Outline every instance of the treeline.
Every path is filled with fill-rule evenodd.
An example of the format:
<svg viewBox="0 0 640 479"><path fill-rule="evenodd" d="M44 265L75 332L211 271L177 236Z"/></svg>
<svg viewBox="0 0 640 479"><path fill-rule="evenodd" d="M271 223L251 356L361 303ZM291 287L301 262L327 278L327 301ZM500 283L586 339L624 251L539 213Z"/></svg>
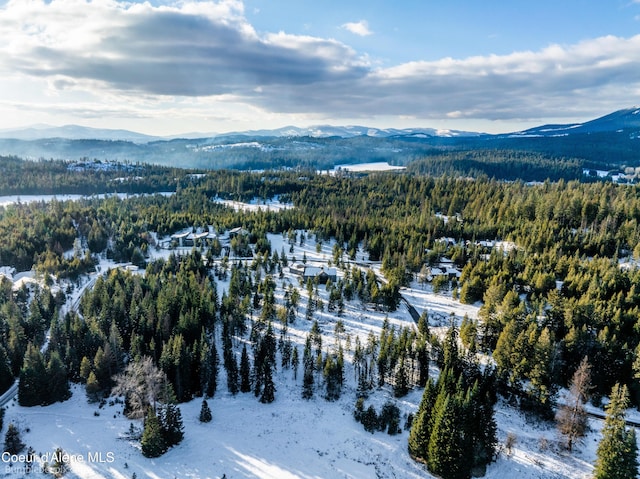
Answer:
<svg viewBox="0 0 640 479"><path fill-rule="evenodd" d="M407 168L408 172L424 175L437 176L453 176L478 178L483 176L510 181L520 180L525 181L551 181L581 179L583 175L583 160L569 159L532 152L508 150L463 150L451 152L440 152L410 163Z"/></svg>
<svg viewBox="0 0 640 479"><path fill-rule="evenodd" d="M177 183L176 178L184 176L177 174L178 170L173 168L140 164L123 163L84 159L80 161L45 160L29 161L13 156L0 156L0 195L80 194L85 195L112 193L149 193L161 191L175 191Z"/></svg>

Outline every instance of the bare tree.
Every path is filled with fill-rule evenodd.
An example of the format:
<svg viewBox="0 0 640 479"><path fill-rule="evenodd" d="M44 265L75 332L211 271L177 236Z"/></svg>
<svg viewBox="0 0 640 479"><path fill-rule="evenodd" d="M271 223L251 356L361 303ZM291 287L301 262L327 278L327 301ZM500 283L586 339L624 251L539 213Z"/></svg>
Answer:
<svg viewBox="0 0 640 479"><path fill-rule="evenodd" d="M128 402L129 407L128 416L131 418L142 418L150 405L155 409L157 401L162 400L162 395L166 392L167 379L165 373L156 366L150 357L146 356L139 360L128 364L123 372L114 378L116 384L112 390L112 394L124 396Z"/></svg>
<svg viewBox="0 0 640 479"><path fill-rule="evenodd" d="M571 452L575 442L586 434L587 426L587 413L584 406L589 397L589 393L591 388L591 367L586 356L584 357L574 374L571 381L565 403L561 405L556 415L557 426L560 433L564 436L567 449Z"/></svg>

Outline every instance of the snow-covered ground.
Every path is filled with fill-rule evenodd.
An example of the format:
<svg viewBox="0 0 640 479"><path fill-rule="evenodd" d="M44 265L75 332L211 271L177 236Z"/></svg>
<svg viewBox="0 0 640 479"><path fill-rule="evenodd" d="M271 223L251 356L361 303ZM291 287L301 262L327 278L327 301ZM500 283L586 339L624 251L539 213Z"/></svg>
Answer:
<svg viewBox="0 0 640 479"><path fill-rule="evenodd" d="M254 199L248 203L230 200L225 200L217 197L213 199L214 202L223 204L237 211L256 211L260 210L267 211L280 211L280 210L292 208L292 204L280 202L277 196L272 199L266 200Z"/></svg>
<svg viewBox="0 0 640 479"><path fill-rule="evenodd" d="M226 390L226 378L221 367L216 397L208 401L213 413L213 421L205 425L198 421L201 398L180 405L185 427L185 440L158 459L144 459L137 443L125 437L131 424L141 429L141 421L131 421L122 415L122 404L109 403L102 408L88 402L81 386L74 386L71 400L46 407L22 408L14 401L7 406L5 424L12 422L20 427L23 441L44 459L60 447L73 458L68 476L86 479L129 479L135 474L138 479L253 478L269 479L382 478L430 478L424 466L411 460L407 452L407 430L394 437L380 432L369 434L352 418L355 399L354 375L347 351L346 386L337 402L326 402L319 390L311 400L301 400L302 369L295 380L291 370L278 369L274 377L277 389L275 403L263 405L250 393L231 396ZM532 423L507 405L499 403L496 412L501 450L497 461L489 466L485 477L500 479L585 479L591 475L602 420L590 420L593 430L572 455L558 448L558 436L553 425ZM427 309L432 327L446 326L452 313L459 321L464 315L476 318L479 305L462 305L449 294L434 294L430 288L415 284L401 291L403 295L419 312ZM384 320L397 327L414 325L405 306L393 313L366 310L356 301L347 302L342 320L353 342L357 336L365 343L369 331L379 332ZM332 258L333 242L324 242L317 251L315 240L309 236L302 246L297 242L291 254L288 241L281 235L269 235L273 251L284 251L288 258L295 256L299 262L305 254L309 265L327 265ZM291 283L299 289L301 296L298 318L288 331L301 351L311 324L304 319L306 291L291 274L285 273L283 278L275 277L278 287L277 300L282 301L282 285ZM402 412L402 425L407 414L417 410L422 391L416 390L396 401L390 388L375 389L365 404L374 404L379 411L385 400L394 400ZM337 316L324 310L315 313L323 333L323 350L335 345L334 326ZM0 465L0 477L22 478L22 463L11 464L11 458L4 457ZM502 446L509 432L516 436L515 444L509 452ZM149 248L154 257L166 257L171 251ZM327 291L319 285L320 296L327 305ZM219 282L219 294L229 286L227 280ZM99 266L102 272L112 265L104 259ZM366 262L366 255L359 251L356 259ZM71 301L76 301L82 287L75 291ZM30 477L43 477L39 472Z"/></svg>
<svg viewBox="0 0 640 479"><path fill-rule="evenodd" d="M391 165L387 162L370 162L372 163L352 164L337 165L333 170L341 170L355 172L385 171L400 170L407 169L403 166L395 166Z"/></svg>

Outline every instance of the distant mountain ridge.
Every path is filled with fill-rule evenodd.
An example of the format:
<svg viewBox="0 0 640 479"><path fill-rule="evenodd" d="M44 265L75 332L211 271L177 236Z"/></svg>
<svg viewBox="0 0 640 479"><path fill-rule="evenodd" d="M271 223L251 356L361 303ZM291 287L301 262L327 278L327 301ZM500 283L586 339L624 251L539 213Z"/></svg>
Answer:
<svg viewBox="0 0 640 479"><path fill-rule="evenodd" d="M0 130L0 138L23 140L28 141L55 138L77 140L94 140L130 141L136 143L144 143L161 139L162 137L153 136L122 129L100 129L76 125L67 125L58 127L49 125L35 125L30 127Z"/></svg>
<svg viewBox="0 0 640 479"><path fill-rule="evenodd" d="M353 125L345 126L320 125L305 127L287 126L275 129L252 130L224 133L189 133L164 136L153 136L122 129L103 129L87 127L76 125L67 125L59 127L48 125L36 125L25 128L16 128L0 130L0 138L30 141L36 140L56 138L71 140L89 140L130 141L136 143L177 139L192 139L215 138L241 136L254 137L274 137L278 138L297 137L330 138L330 137L349 138L360 136L366 136L384 138L398 136L452 137L473 136L480 136L480 133L455 130L441 130L430 128L385 129Z"/></svg>
<svg viewBox="0 0 640 479"><path fill-rule="evenodd" d="M177 139L190 139L219 138L239 136L252 137L273 137L277 138L298 137L329 138L333 137L350 138L361 136L381 138L406 137L421 138L507 137L548 137L597 132L611 132L628 129L640 129L640 107L619 110L605 116L582 123L542 125L521 131L494 135L468 131L427 128L380 128L357 125L336 126L332 125L315 125L307 127L287 126L279 128L241 131L225 133L189 133L164 136L153 136L122 129L103 129L74 125L67 125L58 127L49 125L36 125L24 128L16 128L0 130L0 138L30 141L53 138L72 140L89 140L130 141L134 143L144 143Z"/></svg>
<svg viewBox="0 0 640 479"><path fill-rule="evenodd" d="M583 168L607 170L628 166L640 167L640 107L620 110L587 122L562 125L544 125L517 132L494 135L453 130L440 130L428 128L385 129L362 126L340 126L322 125L307 127L289 126L271 130L259 130L220 134L194 133L164 137L145 135L125 130L96 129L72 125L61 127L38 125L24 129L0 130L0 155L12 155L29 159L51 158L71 160L88 159L153 163L188 168L217 169L221 168L256 169L304 167L327 169L337 165L387 161L394 165L407 165L413 161L453 151L469 152L482 150L532 152L561 160L576 159Z"/></svg>
<svg viewBox="0 0 640 479"><path fill-rule="evenodd" d="M513 136L564 136L572 134L584 134L606 132L617 132L629 129L636 129L640 130L640 106L631 108L619 110L599 118L582 123L550 125L544 125L528 129L520 132L512 133Z"/></svg>
<svg viewBox="0 0 640 479"><path fill-rule="evenodd" d="M296 137L305 136L317 138L328 138L332 137L347 138L362 136L385 138L400 136L418 136L423 135L426 137L451 137L474 136L482 135L481 133L456 130L441 130L430 128L408 128L404 129L388 128L379 128L355 125L340 126L326 125L314 125L316 126L304 127L288 126L271 130L254 130L217 135L220 136L227 136L238 135L268 137Z"/></svg>

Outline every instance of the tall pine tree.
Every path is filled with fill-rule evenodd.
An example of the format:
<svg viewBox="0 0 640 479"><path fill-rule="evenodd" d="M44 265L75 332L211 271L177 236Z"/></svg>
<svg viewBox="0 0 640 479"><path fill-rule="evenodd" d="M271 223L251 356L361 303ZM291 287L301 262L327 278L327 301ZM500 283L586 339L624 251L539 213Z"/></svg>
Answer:
<svg viewBox="0 0 640 479"><path fill-rule="evenodd" d="M420 405L413 421L408 441L408 446L411 457L425 463L428 456L428 446L433 424L433 415L437 394L436 386L430 378L426 384Z"/></svg>
<svg viewBox="0 0 640 479"><path fill-rule="evenodd" d="M33 344L29 343L26 351L22 368L20 372L20 378L18 392L18 400L20 405L25 406L33 406L47 404L47 381L45 364L41 353Z"/></svg>
<svg viewBox="0 0 640 479"><path fill-rule="evenodd" d="M142 452L145 457L152 458L161 456L167 449L161 423L153 408L149 405L144 422L144 428L141 442Z"/></svg>
<svg viewBox="0 0 640 479"><path fill-rule="evenodd" d="M627 479L637 477L638 471L637 447L635 429L626 429L625 418L625 411L629 406L628 392L627 387L616 384L612 391L603 430L603 436L597 448L597 457L594 475L594 479Z"/></svg>
<svg viewBox="0 0 640 479"><path fill-rule="evenodd" d="M251 366L246 347L244 344L241 356L240 369L240 391L244 393L252 391L251 378Z"/></svg>

